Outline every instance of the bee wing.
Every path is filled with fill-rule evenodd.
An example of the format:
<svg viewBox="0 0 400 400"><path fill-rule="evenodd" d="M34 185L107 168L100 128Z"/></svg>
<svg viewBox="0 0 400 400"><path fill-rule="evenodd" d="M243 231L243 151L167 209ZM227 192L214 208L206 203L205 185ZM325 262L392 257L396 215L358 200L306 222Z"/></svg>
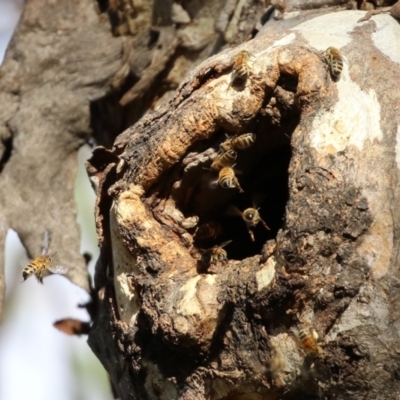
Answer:
<svg viewBox="0 0 400 400"><path fill-rule="evenodd" d="M265 201L263 200L266 200L268 196L268 194L256 192L255 191L252 195L252 203L254 208L257 209L258 209L259 205Z"/></svg>
<svg viewBox="0 0 400 400"><path fill-rule="evenodd" d="M209 181L208 185L210 189L215 190L217 187L218 189L219 184L218 183L218 179L213 179Z"/></svg>
<svg viewBox="0 0 400 400"><path fill-rule="evenodd" d="M47 269L53 273L58 274L64 274L68 272L69 268L64 266L59 265L53 266L52 266Z"/></svg>
<svg viewBox="0 0 400 400"><path fill-rule="evenodd" d="M242 217L242 213L237 207L233 205L230 205L225 209L224 214L224 215L233 216L235 216Z"/></svg>
<svg viewBox="0 0 400 400"><path fill-rule="evenodd" d="M233 241L231 240L227 240L229 241L226 241L221 244L217 246L214 247L218 247L222 248L226 246Z"/></svg>
<svg viewBox="0 0 400 400"><path fill-rule="evenodd" d="M43 241L42 254L44 257L47 253L50 246L51 240L51 234L49 230L47 229L46 229L43 234Z"/></svg>

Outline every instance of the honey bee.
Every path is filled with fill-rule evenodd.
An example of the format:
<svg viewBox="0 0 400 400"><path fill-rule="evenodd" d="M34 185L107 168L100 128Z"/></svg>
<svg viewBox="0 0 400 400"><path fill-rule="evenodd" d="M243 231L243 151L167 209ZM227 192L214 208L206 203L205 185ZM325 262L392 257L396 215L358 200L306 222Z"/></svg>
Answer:
<svg viewBox="0 0 400 400"><path fill-rule="evenodd" d="M222 168L227 167L232 167L236 161L237 155L236 151L234 149L230 149L230 150L224 152L216 157L212 163L210 168L214 171L220 171Z"/></svg>
<svg viewBox="0 0 400 400"><path fill-rule="evenodd" d="M230 138L228 137L225 141L220 144L220 147L221 151L227 152L231 149L239 150L243 150L248 148L252 146L255 142L256 136L254 133L248 133Z"/></svg>
<svg viewBox="0 0 400 400"><path fill-rule="evenodd" d="M236 84L243 84L249 76L250 72L250 67L249 62L251 58L251 54L244 50L241 51L234 57L232 70L231 81L228 87L228 90L231 85Z"/></svg>
<svg viewBox="0 0 400 400"><path fill-rule="evenodd" d="M195 239L199 240L214 239L222 233L222 227L219 223L215 222L209 222L199 226L196 230L195 235Z"/></svg>
<svg viewBox="0 0 400 400"><path fill-rule="evenodd" d="M243 190L241 187L233 169L234 168L228 167L223 167L219 172L218 182L221 187L225 189L236 188L238 188L239 192L243 194Z"/></svg>
<svg viewBox="0 0 400 400"><path fill-rule="evenodd" d="M233 241L231 240L224 242L220 245L218 247L218 245L206 250L200 250L202 254L201 261L207 266L221 262L225 263L228 259L227 258L227 252L222 248L227 245Z"/></svg>
<svg viewBox="0 0 400 400"><path fill-rule="evenodd" d="M242 212L242 217L247 226L252 241L255 241L254 234L250 228L252 228L256 226L261 222L262 225L268 230L270 230L270 228L261 217L259 213L258 209L252 208L248 208Z"/></svg>
<svg viewBox="0 0 400 400"><path fill-rule="evenodd" d="M313 357L317 357L322 355L323 351L322 347L318 343L318 336L317 332L313 329L311 329L307 332L303 327L298 332L298 337L302 348L308 356Z"/></svg>
<svg viewBox="0 0 400 400"><path fill-rule="evenodd" d="M53 273L60 274L65 274L68 270L68 268L59 265L55 266L52 266L52 257L57 253L51 255L42 255L37 257L33 260L23 269L22 274L24 281L34 274L37 278L40 283L43 283L43 277L46 270L48 270Z"/></svg>
<svg viewBox="0 0 400 400"><path fill-rule="evenodd" d="M322 58L323 60L328 66L331 76L334 81L338 80L343 69L343 57L339 50L333 47L328 47L324 53L322 54Z"/></svg>
<svg viewBox="0 0 400 400"><path fill-rule="evenodd" d="M247 208L242 212L235 206L231 205L226 209L225 213L228 215L241 216L246 225L251 239L250 240L255 241L254 233L251 229L258 225L260 222L268 231L270 228L261 217L259 213L259 209L253 208Z"/></svg>

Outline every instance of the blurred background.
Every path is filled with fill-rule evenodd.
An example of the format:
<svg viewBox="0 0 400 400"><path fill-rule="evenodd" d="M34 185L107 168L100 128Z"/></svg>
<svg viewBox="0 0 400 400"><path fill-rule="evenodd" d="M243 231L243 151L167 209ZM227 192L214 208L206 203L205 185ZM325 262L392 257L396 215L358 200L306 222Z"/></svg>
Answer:
<svg viewBox="0 0 400 400"><path fill-rule="evenodd" d="M105 371L86 343L87 337L68 336L52 327L56 320L70 317L88 321L89 317L86 311L76 306L89 300L88 294L61 276L53 275L44 280L44 285L39 284L33 277L22 283L22 269L29 261L16 232L9 230L7 234L5 257L6 299L5 317L0 329L0 400L38 399L43 400L108 400L112 399L108 378ZM92 255L92 260L89 266L92 276L98 253L94 216L94 205L95 197L84 167L85 160L90 156L91 150L87 144L80 149L77 162L80 167L75 185L75 197L78 208L78 222L81 228L81 253L88 253ZM23 0L0 0L0 62L2 62L5 51L23 7Z"/></svg>

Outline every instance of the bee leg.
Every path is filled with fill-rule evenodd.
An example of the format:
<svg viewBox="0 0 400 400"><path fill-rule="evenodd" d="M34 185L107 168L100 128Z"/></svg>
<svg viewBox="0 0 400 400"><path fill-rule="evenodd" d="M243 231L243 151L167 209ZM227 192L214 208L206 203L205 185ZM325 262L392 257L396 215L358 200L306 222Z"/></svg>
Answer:
<svg viewBox="0 0 400 400"><path fill-rule="evenodd" d="M239 183L238 179L235 178L234 183L235 187L238 189L240 193L243 193L244 192Z"/></svg>
<svg viewBox="0 0 400 400"><path fill-rule="evenodd" d="M254 242L255 240L254 234L250 228L248 228L248 231L252 241Z"/></svg>
<svg viewBox="0 0 400 400"><path fill-rule="evenodd" d="M267 230L271 230L271 228L266 224L264 220L260 218L260 220L262 224Z"/></svg>
<svg viewBox="0 0 400 400"><path fill-rule="evenodd" d="M228 260L227 257L223 256L221 256L219 260L221 263L226 264Z"/></svg>
<svg viewBox="0 0 400 400"><path fill-rule="evenodd" d="M43 284L43 277L41 272L37 273L35 275L39 283Z"/></svg>

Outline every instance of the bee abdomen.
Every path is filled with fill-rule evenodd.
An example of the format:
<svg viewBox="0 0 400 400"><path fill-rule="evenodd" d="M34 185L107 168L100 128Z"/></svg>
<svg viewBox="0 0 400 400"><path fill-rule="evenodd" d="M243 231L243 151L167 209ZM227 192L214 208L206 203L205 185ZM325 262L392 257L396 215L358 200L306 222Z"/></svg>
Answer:
<svg viewBox="0 0 400 400"><path fill-rule="evenodd" d="M234 148L241 150L247 149L253 145L255 140L255 135L253 134L245 134L237 137L232 140L232 144Z"/></svg>
<svg viewBox="0 0 400 400"><path fill-rule="evenodd" d="M335 77L339 77L343 69L343 62L341 58L337 58L337 59L332 60L331 67L331 74Z"/></svg>
<svg viewBox="0 0 400 400"><path fill-rule="evenodd" d="M300 339L301 340L303 341L305 339L310 335L303 329L301 329L300 331L299 329L298 335Z"/></svg>
<svg viewBox="0 0 400 400"><path fill-rule="evenodd" d="M22 274L24 280L25 280L35 273L37 271L37 267L36 266L32 264L29 264L23 269Z"/></svg>
<svg viewBox="0 0 400 400"><path fill-rule="evenodd" d="M241 78L243 78L247 77L248 73L248 67L243 65L239 67L236 71L237 76Z"/></svg>
<svg viewBox="0 0 400 400"><path fill-rule="evenodd" d="M230 167L234 164L237 157L237 154L235 150L231 149L223 153L216 158L211 165L211 169L215 171L218 171L225 167Z"/></svg>
<svg viewBox="0 0 400 400"><path fill-rule="evenodd" d="M220 224L216 222L209 222L198 227L195 234L195 238L201 240L206 239L215 238L221 234L222 230L222 228Z"/></svg>
<svg viewBox="0 0 400 400"><path fill-rule="evenodd" d="M334 80L337 80L342 72L343 68L343 58L339 50L333 47L329 47L323 54L322 60L328 65L329 71L331 75Z"/></svg>
<svg viewBox="0 0 400 400"><path fill-rule="evenodd" d="M221 169L219 174L219 178L218 181L220 186L225 189L238 188L239 192L243 192L243 191L238 181L232 168L227 167Z"/></svg>

